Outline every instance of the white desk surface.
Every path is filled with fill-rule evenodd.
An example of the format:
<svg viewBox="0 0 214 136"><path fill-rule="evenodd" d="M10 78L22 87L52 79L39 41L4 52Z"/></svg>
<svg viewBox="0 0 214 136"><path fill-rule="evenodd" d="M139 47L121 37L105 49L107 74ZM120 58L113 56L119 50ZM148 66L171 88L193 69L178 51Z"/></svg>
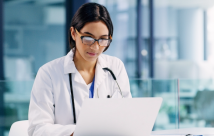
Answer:
<svg viewBox="0 0 214 136"><path fill-rule="evenodd" d="M173 136L177 135L175 136L181 136L189 134L198 135L205 135L203 136L208 135L206 136L210 135L209 136L213 135L214 136L214 128L182 128L182 129L166 130L156 131L152 131L151 136L159 136L157 135L161 136L159 135L163 136L164 135Z"/></svg>

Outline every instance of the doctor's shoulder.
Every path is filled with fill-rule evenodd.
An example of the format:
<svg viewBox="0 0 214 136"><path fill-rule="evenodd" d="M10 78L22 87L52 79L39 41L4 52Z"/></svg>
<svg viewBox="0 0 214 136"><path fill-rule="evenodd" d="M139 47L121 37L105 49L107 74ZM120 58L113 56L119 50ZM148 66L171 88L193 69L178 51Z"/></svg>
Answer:
<svg viewBox="0 0 214 136"><path fill-rule="evenodd" d="M124 63L118 58L117 57L104 54L100 54L102 55L100 57L104 60L105 60L106 63L108 68L110 68L117 76L120 72L120 71L125 69Z"/></svg>
<svg viewBox="0 0 214 136"><path fill-rule="evenodd" d="M63 72L64 65L64 62L65 56L58 58L48 62L41 66L38 71L37 74L41 71L43 71L47 73L49 74L47 75L50 75L63 74L64 70Z"/></svg>

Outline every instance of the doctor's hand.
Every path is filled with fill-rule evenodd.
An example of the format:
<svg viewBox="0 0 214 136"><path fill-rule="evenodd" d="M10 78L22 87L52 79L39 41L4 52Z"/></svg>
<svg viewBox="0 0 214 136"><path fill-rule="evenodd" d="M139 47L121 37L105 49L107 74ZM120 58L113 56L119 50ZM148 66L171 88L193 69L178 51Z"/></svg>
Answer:
<svg viewBox="0 0 214 136"><path fill-rule="evenodd" d="M73 133L69 136L73 136L74 133Z"/></svg>

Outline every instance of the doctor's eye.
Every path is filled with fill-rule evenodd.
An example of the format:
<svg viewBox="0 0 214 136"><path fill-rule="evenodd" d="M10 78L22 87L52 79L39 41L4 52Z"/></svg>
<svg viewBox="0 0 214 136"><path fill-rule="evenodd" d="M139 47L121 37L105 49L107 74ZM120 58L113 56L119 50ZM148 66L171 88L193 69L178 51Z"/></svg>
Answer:
<svg viewBox="0 0 214 136"><path fill-rule="evenodd" d="M82 43L88 45L92 45L93 44L95 40L91 37L84 37L86 36L82 37Z"/></svg>
<svg viewBox="0 0 214 136"><path fill-rule="evenodd" d="M99 39L99 45L101 46L105 46L105 47L109 45L111 41L110 39Z"/></svg>

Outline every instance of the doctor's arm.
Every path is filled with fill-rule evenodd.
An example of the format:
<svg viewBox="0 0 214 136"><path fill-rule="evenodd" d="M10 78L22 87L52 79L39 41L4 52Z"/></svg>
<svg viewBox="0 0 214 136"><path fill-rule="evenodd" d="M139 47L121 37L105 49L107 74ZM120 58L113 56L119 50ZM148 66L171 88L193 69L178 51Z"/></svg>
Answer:
<svg viewBox="0 0 214 136"><path fill-rule="evenodd" d="M42 68L40 68L38 72L32 89L30 103L28 116L29 120L29 125L28 132L29 136L69 136L73 133L75 129L75 125L68 125L54 124L55 120L54 111L54 97L53 92L51 79L47 71L46 71Z"/></svg>

